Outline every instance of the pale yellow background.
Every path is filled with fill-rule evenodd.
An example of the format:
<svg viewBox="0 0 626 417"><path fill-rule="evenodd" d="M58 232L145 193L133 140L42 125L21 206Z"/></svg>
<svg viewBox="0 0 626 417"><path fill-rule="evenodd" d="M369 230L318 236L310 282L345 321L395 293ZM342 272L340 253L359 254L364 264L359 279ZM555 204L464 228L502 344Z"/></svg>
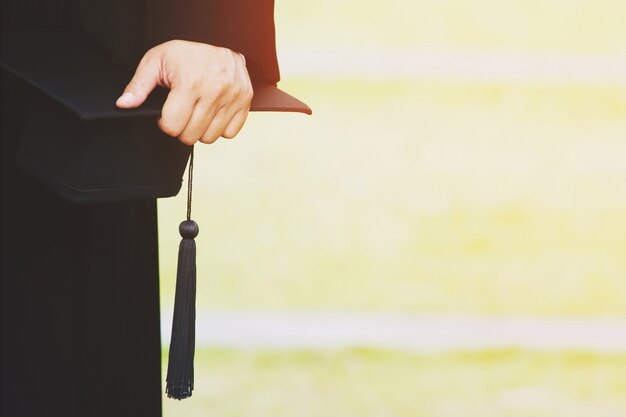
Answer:
<svg viewBox="0 0 626 417"><path fill-rule="evenodd" d="M617 0L579 1L554 0L502 1L375 1L337 0L324 2L278 1L276 7L277 41L283 81L280 86L310 104L314 116L253 113L238 139L197 147L193 213L202 230L198 242L198 309L361 311L506 316L626 318L626 2ZM166 415L257 416L626 416L626 353L491 351L426 355L368 350L329 352L263 352L202 349L195 365L200 378L193 398L180 403L166 400ZM186 214L183 194L159 203L163 306L172 306L179 223Z"/></svg>

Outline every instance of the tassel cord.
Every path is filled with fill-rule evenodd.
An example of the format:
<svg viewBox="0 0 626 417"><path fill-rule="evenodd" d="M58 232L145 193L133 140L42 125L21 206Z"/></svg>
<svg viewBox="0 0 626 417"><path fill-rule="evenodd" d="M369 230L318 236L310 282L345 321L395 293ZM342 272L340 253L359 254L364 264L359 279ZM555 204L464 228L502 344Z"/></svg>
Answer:
<svg viewBox="0 0 626 417"><path fill-rule="evenodd" d="M194 153L194 147L192 146L190 155L190 159L188 173L188 181L187 204L187 221L191 220L192 195L193 187L193 175Z"/></svg>

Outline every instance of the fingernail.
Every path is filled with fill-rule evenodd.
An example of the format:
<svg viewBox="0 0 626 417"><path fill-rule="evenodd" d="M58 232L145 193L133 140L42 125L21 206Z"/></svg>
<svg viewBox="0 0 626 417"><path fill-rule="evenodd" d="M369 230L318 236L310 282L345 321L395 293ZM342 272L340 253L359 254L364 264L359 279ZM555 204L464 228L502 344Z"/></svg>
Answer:
<svg viewBox="0 0 626 417"><path fill-rule="evenodd" d="M125 92L118 98L117 103L118 104L122 104L122 105L131 103L134 96L135 95L131 92Z"/></svg>

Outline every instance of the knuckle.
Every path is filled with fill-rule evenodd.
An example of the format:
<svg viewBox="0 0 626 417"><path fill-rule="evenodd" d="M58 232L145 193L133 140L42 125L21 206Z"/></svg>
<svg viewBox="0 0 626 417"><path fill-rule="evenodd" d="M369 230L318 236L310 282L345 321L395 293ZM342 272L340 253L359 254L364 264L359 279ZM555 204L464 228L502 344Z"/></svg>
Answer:
<svg viewBox="0 0 626 417"><path fill-rule="evenodd" d="M248 104L252 101L254 94L252 88L248 88L246 91L244 96L245 100Z"/></svg>
<svg viewBox="0 0 626 417"><path fill-rule="evenodd" d="M223 95L227 90L229 86L228 86L227 82L217 80L216 82L212 84L209 88L209 94L214 97L219 97Z"/></svg>
<svg viewBox="0 0 626 417"><path fill-rule="evenodd" d="M154 58L154 57L157 53L155 46L147 51L146 52L141 59L138 65L138 67L140 67L149 64Z"/></svg>
<svg viewBox="0 0 626 417"><path fill-rule="evenodd" d="M235 84L230 88L230 92L233 97L236 98L237 98L243 95L244 93L244 89L239 85Z"/></svg>
<svg viewBox="0 0 626 417"><path fill-rule="evenodd" d="M173 126L168 122L163 120L159 122L159 126L160 130L164 132L166 134L172 137L177 137L180 132L176 130L174 126Z"/></svg>
<svg viewBox="0 0 626 417"><path fill-rule="evenodd" d="M242 122L235 121L237 122L231 122L226 128L222 134L222 138L223 137L227 139L232 139L236 137L243 126Z"/></svg>
<svg viewBox="0 0 626 417"><path fill-rule="evenodd" d="M204 139L204 138L199 141L204 144L210 144L214 143L217 139L218 138L210 138Z"/></svg>
<svg viewBox="0 0 626 417"><path fill-rule="evenodd" d="M187 75L183 77L182 77L181 81L182 87L186 89L186 90L197 91L201 89L203 85L203 78L199 76L195 75Z"/></svg>
<svg viewBox="0 0 626 417"><path fill-rule="evenodd" d="M210 134L204 134L200 140L202 143L209 144L214 143L219 137L218 135Z"/></svg>
<svg viewBox="0 0 626 417"><path fill-rule="evenodd" d="M223 133L222 136L223 138L228 139L232 139L236 137L237 133L236 131L230 129L226 129Z"/></svg>
<svg viewBox="0 0 626 417"><path fill-rule="evenodd" d="M246 88L240 83L232 83L230 89L233 94L238 97L246 94Z"/></svg>
<svg viewBox="0 0 626 417"><path fill-rule="evenodd" d="M184 144L189 145L193 145L197 140L187 135L181 135L177 138Z"/></svg>
<svg viewBox="0 0 626 417"><path fill-rule="evenodd" d="M205 78L200 75L196 75L189 77L191 78L190 82L190 86L194 91L198 91L203 89L205 82Z"/></svg>

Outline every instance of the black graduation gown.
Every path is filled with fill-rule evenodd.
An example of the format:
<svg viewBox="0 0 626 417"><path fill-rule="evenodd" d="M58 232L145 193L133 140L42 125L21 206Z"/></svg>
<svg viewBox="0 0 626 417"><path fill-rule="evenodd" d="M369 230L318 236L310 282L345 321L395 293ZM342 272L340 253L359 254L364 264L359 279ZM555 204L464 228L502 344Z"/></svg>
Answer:
<svg viewBox="0 0 626 417"><path fill-rule="evenodd" d="M70 203L16 167L15 156L29 93L20 82L2 71L2 289L1 412L6 417L37 416L161 416L161 373L156 200L139 200L78 206ZM78 10L68 2L44 1L2 3L3 32L22 26L77 25ZM129 57L134 53L129 49L121 53Z"/></svg>
<svg viewBox="0 0 626 417"><path fill-rule="evenodd" d="M16 78L2 71L2 289L1 410L4 417L32 416L134 416L160 417L162 392L159 316L159 300L156 201L151 199L81 205L72 204L18 168L14 160L31 92ZM274 83L279 80L275 52L263 46L274 43L263 42L263 30L255 36L242 36L236 28L252 26L259 13L273 12L273 8L262 7L273 1L239 0L240 8L236 14L228 7L229 1L176 0L2 0L2 36L9 36L26 27L69 29L132 70L147 48L169 39L185 39L212 43L245 51L251 78L262 78Z"/></svg>

